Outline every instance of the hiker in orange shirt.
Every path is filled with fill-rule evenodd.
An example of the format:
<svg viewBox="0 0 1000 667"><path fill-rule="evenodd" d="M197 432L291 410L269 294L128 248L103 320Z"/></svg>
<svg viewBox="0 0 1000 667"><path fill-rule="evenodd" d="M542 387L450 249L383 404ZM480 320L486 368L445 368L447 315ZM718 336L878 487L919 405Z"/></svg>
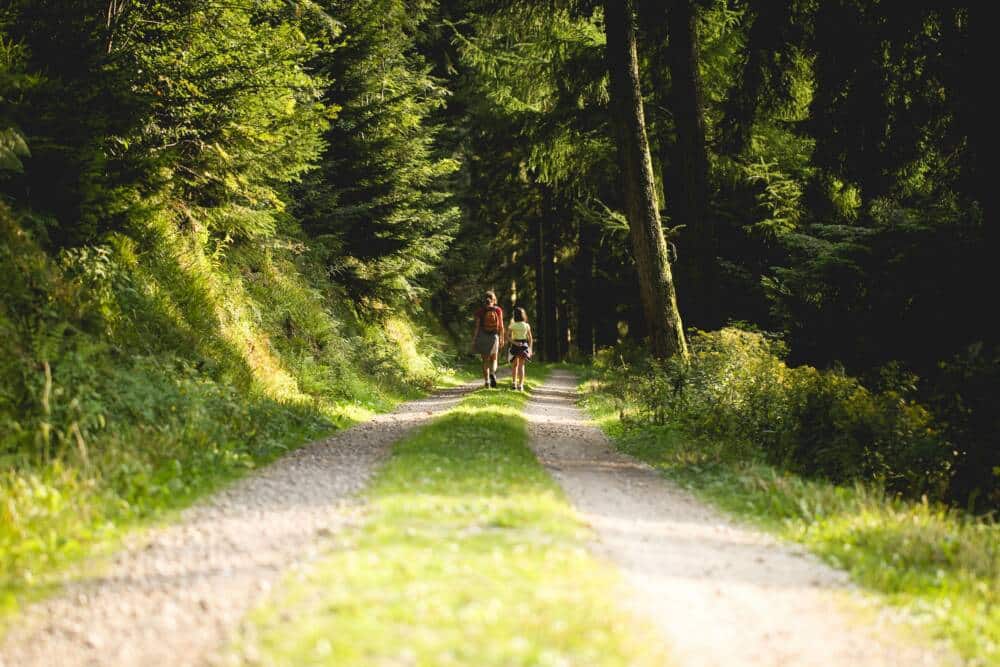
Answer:
<svg viewBox="0 0 1000 667"><path fill-rule="evenodd" d="M482 358L482 367L485 387L497 387L496 375L499 346L504 334L504 318L502 309L496 305L496 294L492 291L487 291L485 296L484 305L474 312L475 326L473 334L473 348Z"/></svg>

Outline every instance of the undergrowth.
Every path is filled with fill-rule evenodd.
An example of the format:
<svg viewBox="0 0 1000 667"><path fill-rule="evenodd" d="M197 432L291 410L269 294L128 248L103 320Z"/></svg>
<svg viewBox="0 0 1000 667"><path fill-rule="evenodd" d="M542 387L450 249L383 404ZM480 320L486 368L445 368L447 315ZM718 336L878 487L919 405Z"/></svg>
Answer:
<svg viewBox="0 0 1000 667"><path fill-rule="evenodd" d="M193 499L299 445L382 410L433 386L447 361L440 351L422 342L431 337L411 312L397 311L366 321L324 275L319 262L297 240L295 228L262 243L229 245L180 227L167 217L154 219L128 236L111 234L102 244L51 254L0 206L0 273L7 281L0 299L0 617L61 583L80 559L108 551L125 531L190 503Z"/></svg>

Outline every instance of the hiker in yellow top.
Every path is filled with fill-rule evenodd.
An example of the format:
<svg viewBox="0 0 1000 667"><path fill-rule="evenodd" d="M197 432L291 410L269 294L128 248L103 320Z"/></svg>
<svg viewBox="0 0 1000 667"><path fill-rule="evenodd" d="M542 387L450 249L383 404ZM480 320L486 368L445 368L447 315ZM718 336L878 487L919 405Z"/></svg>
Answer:
<svg viewBox="0 0 1000 667"><path fill-rule="evenodd" d="M500 341L504 335L504 328L503 311L496 303L496 296L494 292L488 291L485 296L484 303L474 314L475 322L475 329L473 333L473 348L482 358L482 365L485 387L494 387L498 385L496 381L497 359Z"/></svg>
<svg viewBox="0 0 1000 667"><path fill-rule="evenodd" d="M527 320L524 308L518 307L513 310L513 321L508 330L508 341L509 345L508 360L512 367L512 389L519 391L524 391L525 370L527 361L531 358L533 342L531 328Z"/></svg>

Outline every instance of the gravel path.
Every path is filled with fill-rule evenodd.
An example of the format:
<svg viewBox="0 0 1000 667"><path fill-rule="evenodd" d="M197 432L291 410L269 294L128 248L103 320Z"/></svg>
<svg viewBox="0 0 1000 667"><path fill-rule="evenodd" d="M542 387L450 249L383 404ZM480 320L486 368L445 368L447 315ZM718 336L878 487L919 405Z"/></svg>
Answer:
<svg viewBox="0 0 1000 667"><path fill-rule="evenodd" d="M618 452L576 406L576 379L568 373L556 370L533 396L526 409L533 449L598 535L595 551L618 565L625 576L623 595L627 605L659 626L678 665L695 667L732 666L920 666L955 663L932 650L903 643L890 615L852 588L845 574L834 570L801 551L723 517L665 479L652 468Z"/></svg>
<svg viewBox="0 0 1000 667"><path fill-rule="evenodd" d="M242 617L288 568L315 555L341 528L352 523L358 512L356 497L376 465L402 435L454 405L463 394L479 385L472 384L402 405L398 409L296 451L182 513L177 523L131 539L106 571L69 586L61 595L30 607L0 644L0 667L153 666L205 665L211 652L225 641Z"/></svg>

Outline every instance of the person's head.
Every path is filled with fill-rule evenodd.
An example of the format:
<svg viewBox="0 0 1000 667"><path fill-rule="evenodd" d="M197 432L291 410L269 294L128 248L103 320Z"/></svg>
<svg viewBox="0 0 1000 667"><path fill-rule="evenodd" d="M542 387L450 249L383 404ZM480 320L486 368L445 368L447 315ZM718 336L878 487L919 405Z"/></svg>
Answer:
<svg viewBox="0 0 1000 667"><path fill-rule="evenodd" d="M513 318L515 322L527 322L526 312L524 308L520 307L516 307L513 312Z"/></svg>
<svg viewBox="0 0 1000 667"><path fill-rule="evenodd" d="M487 306L491 306L495 305L497 300L494 291L488 291L485 293L484 304Z"/></svg>

